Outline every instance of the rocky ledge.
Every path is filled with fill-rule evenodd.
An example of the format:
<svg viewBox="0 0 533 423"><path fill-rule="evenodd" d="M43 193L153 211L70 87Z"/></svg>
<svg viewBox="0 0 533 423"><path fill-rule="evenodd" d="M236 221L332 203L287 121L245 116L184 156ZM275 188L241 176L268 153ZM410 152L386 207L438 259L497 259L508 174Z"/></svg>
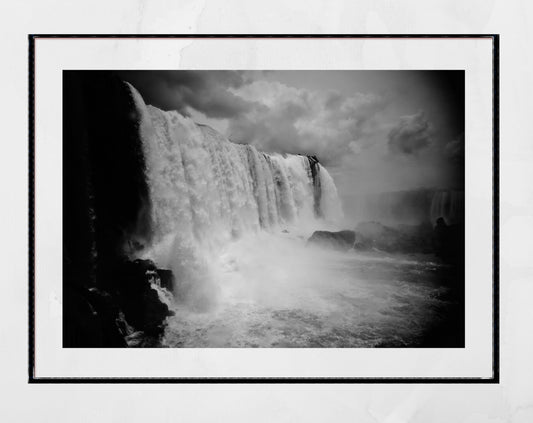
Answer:
<svg viewBox="0 0 533 423"><path fill-rule="evenodd" d="M359 251L380 251L390 253L411 253L434 254L447 262L461 264L464 254L464 225L447 225L442 217L437 219L434 228L431 224L411 225L403 225L387 226L379 222L362 222L353 230L345 230L337 232L323 231L315 231L308 240L308 244L312 244L343 251L353 249Z"/></svg>
<svg viewBox="0 0 533 423"><path fill-rule="evenodd" d="M356 240L356 235L354 231L348 230L344 230L339 232L321 231L315 231L312 235L308 240L307 243L331 248L338 250L346 251L353 248L354 244Z"/></svg>
<svg viewBox="0 0 533 423"><path fill-rule="evenodd" d="M171 271L157 268L151 260L141 260L129 261L125 260L114 267L106 290L93 287L88 288L74 285L66 285L64 295L64 347L135 347L158 346L168 317L174 314L162 300L161 295L171 296L174 279Z"/></svg>

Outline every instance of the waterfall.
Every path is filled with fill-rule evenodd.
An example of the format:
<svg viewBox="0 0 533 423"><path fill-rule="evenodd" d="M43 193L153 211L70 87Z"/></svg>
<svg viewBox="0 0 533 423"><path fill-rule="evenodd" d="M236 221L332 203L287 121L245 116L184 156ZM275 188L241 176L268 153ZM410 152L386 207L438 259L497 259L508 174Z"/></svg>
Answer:
<svg viewBox="0 0 533 423"><path fill-rule="evenodd" d="M284 154L269 154L258 151L254 146L234 143L210 127L198 124L174 111L164 111L146 104L135 88L128 84L139 116L139 130L145 157L145 171L149 190L151 217L151 238L136 242L142 244L142 251L136 255L153 259L158 265L172 269L178 277L191 283L192 279L209 278L210 266L216 254L228 243L250 233L261 231L275 232L320 220L335 221L343 216L333 179L315 157Z"/></svg>
<svg viewBox="0 0 533 423"><path fill-rule="evenodd" d="M361 210L359 214L361 219L376 220L386 224L414 224L429 223L433 225L439 217L443 217L447 224L458 224L464 221L464 191L451 189L415 189L401 191L385 192L377 194L370 194L361 199Z"/></svg>
<svg viewBox="0 0 533 423"><path fill-rule="evenodd" d="M462 191L450 190L440 190L434 192L432 196L430 210L430 219L432 223L435 223L438 218L443 217L447 224L456 224L464 220L464 194Z"/></svg>

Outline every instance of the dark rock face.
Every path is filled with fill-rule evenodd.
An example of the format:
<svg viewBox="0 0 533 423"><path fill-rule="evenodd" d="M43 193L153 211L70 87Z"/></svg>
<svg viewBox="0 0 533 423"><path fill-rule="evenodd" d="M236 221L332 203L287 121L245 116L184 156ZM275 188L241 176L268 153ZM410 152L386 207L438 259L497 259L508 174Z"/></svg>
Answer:
<svg viewBox="0 0 533 423"><path fill-rule="evenodd" d="M159 277L161 287L166 289L171 292L175 290L174 286L175 282L175 279L173 274L171 270L161 269L157 269L157 273Z"/></svg>
<svg viewBox="0 0 533 423"><path fill-rule="evenodd" d="M315 231L312 235L307 242L313 244L335 249L338 250L346 251L353 247L356 240L356 235L354 231L348 230L338 231L340 232L320 231Z"/></svg>
<svg viewBox="0 0 533 423"><path fill-rule="evenodd" d="M152 336L157 336L163 332L166 318L174 314L168 308L168 306L160 301L156 290L151 287L151 283L154 276L157 272L157 269L152 261L148 260L136 260L132 262L127 261L118 266L118 271L115 276L114 281L117 286L117 299L121 309L124 313L126 321L136 329Z"/></svg>
<svg viewBox="0 0 533 423"><path fill-rule="evenodd" d="M162 332L165 319L170 313L167 306L159 300L157 292L150 285L158 271L153 263L144 261L130 262L125 256L132 256L150 240L150 204L142 145L139 135L139 116L127 85L113 72L97 71L64 71L63 76L63 301L64 306L63 333L64 347L113 347L126 346L125 339L133 330L155 338ZM168 283L173 277L164 271L163 279Z"/></svg>
<svg viewBox="0 0 533 423"><path fill-rule="evenodd" d="M167 317L174 315L167 305L161 302L157 292L150 284L161 281L158 274L161 270L167 281L173 281L172 271L157 269L152 261L146 260L136 260L117 263L112 275L112 279L108 281L109 291L103 291L97 288L79 288L73 289L70 285L66 285L64 293L64 347L125 347L129 345L125 342L135 333L136 343L145 346L157 346L159 336L163 333Z"/></svg>
<svg viewBox="0 0 533 423"><path fill-rule="evenodd" d="M433 231L433 245L435 253L445 261L461 264L464 260L464 225L446 225L444 218L438 218Z"/></svg>
<svg viewBox="0 0 533 423"><path fill-rule="evenodd" d="M127 347L124 337L128 335L126 326L122 324L118 308L108 293L83 289L73 289L67 286L64 292L64 298L68 299L64 306L64 322L63 343L64 347Z"/></svg>
<svg viewBox="0 0 533 423"><path fill-rule="evenodd" d="M113 264L123 256L125 250L134 251L141 246L150 232L149 223L150 200L144 171L145 167L141 141L138 132L138 114L128 88L117 76L107 72L93 72L65 71L63 77L63 237L65 266L78 273L78 280L86 286L97 286L105 290L107 286L101 286Z"/></svg>

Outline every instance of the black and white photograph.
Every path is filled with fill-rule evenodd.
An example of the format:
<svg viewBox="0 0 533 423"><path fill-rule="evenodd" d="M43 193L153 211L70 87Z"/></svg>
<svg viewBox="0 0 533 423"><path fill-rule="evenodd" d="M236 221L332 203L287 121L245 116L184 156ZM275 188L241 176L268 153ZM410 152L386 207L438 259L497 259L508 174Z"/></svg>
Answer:
<svg viewBox="0 0 533 423"><path fill-rule="evenodd" d="M461 69L434 70L107 70L63 70L62 237L63 262L62 341L64 348L148 347L190 348L465 348L465 142L465 71Z"/></svg>

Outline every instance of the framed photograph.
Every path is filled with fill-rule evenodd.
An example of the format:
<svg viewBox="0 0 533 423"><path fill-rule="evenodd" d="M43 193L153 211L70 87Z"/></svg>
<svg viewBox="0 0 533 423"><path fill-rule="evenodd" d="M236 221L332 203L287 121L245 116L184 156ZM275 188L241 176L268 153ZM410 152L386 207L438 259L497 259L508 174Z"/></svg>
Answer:
<svg viewBox="0 0 533 423"><path fill-rule="evenodd" d="M82 35L29 35L29 172L30 176L29 383L499 383L498 174L499 37L491 34L471 35Z"/></svg>

